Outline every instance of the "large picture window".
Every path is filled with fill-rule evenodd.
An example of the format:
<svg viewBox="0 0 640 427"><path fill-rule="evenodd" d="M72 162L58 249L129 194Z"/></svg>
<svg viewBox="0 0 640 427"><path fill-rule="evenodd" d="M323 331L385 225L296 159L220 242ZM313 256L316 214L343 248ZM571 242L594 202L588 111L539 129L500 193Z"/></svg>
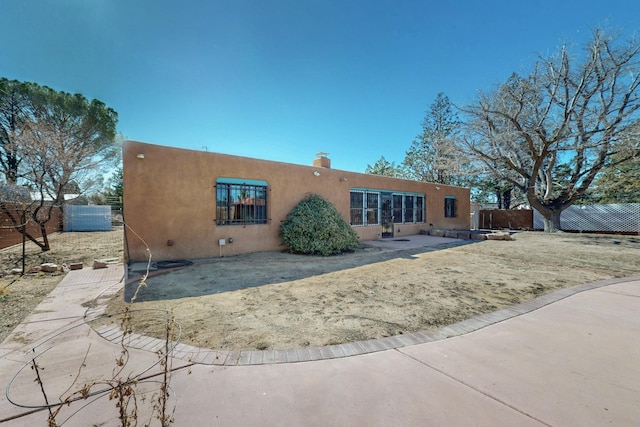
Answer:
<svg viewBox="0 0 640 427"><path fill-rule="evenodd" d="M219 225L232 225L263 224L267 224L267 204L268 184L263 181L234 179L219 179L216 183L216 223Z"/></svg>

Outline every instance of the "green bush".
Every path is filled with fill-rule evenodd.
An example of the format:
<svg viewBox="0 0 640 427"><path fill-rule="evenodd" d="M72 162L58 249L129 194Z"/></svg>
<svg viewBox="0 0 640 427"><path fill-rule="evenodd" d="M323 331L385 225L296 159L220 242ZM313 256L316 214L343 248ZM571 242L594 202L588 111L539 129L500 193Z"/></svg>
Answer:
<svg viewBox="0 0 640 427"><path fill-rule="evenodd" d="M357 235L330 202L317 195L310 195L301 201L289 214L280 227L280 236L284 243L292 252L304 254L327 256L358 248Z"/></svg>

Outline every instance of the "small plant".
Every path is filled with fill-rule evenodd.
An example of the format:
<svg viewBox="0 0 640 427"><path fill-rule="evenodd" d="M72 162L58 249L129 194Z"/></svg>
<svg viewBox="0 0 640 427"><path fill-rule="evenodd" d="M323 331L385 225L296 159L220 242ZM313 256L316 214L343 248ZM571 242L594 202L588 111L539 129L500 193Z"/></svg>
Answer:
<svg viewBox="0 0 640 427"><path fill-rule="evenodd" d="M357 235L330 202L317 195L309 195L295 206L280 227L280 236L286 246L294 253L329 256L356 249L358 245Z"/></svg>

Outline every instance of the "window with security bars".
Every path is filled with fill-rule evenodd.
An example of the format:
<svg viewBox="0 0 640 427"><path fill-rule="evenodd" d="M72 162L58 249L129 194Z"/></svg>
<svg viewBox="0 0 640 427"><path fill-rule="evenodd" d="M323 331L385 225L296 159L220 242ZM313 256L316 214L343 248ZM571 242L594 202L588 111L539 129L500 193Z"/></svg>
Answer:
<svg viewBox="0 0 640 427"><path fill-rule="evenodd" d="M380 225L380 191L369 191L365 189L359 189L350 191L350 223L352 226L373 225ZM421 194L399 194L395 193L392 197L392 201L393 223L420 223L424 222L425 214L425 197Z"/></svg>
<svg viewBox="0 0 640 427"><path fill-rule="evenodd" d="M379 193L369 193L368 191L366 200L367 206L366 212L367 220L367 224L369 225L380 224L379 217Z"/></svg>
<svg viewBox="0 0 640 427"><path fill-rule="evenodd" d="M414 196L407 195L405 198L404 220L405 223L410 223L414 222Z"/></svg>
<svg viewBox="0 0 640 427"><path fill-rule="evenodd" d="M364 225L364 214L363 216L364 208L364 192L360 191L351 191L350 196L350 225Z"/></svg>
<svg viewBox="0 0 640 427"><path fill-rule="evenodd" d="M446 195L444 202L444 216L447 217L456 217L457 213L456 210L456 201L455 197L447 196Z"/></svg>
<svg viewBox="0 0 640 427"><path fill-rule="evenodd" d="M350 225L354 226L363 225L377 225L381 222L379 220L380 202L380 194L377 192L370 192L362 190L352 190L350 193Z"/></svg>
<svg viewBox="0 0 640 427"><path fill-rule="evenodd" d="M400 194L394 194L393 197L393 219L394 223L402 223L403 221L403 198L404 196Z"/></svg>
<svg viewBox="0 0 640 427"><path fill-rule="evenodd" d="M420 223L424 222L424 197L422 196L416 196L415 201L415 221L416 223Z"/></svg>
<svg viewBox="0 0 640 427"><path fill-rule="evenodd" d="M394 194L393 199L394 223L420 223L424 222L424 195L408 195Z"/></svg>
<svg viewBox="0 0 640 427"><path fill-rule="evenodd" d="M267 224L267 186L258 185L216 182L216 225L222 225Z"/></svg>

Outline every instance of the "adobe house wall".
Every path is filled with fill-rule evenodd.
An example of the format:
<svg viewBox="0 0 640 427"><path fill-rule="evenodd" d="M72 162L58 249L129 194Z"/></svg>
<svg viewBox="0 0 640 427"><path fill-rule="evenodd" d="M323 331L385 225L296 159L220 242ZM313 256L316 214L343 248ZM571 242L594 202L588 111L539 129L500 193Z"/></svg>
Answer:
<svg viewBox="0 0 640 427"><path fill-rule="evenodd" d="M124 220L127 225L126 239L127 261L147 261L148 254L145 244L150 248L153 260L192 259L234 255L244 253L285 249L279 237L280 224L299 201L309 194L317 194L332 202L346 221L349 221L351 188L363 188L424 193L426 209L425 222L418 224L395 224L395 237L416 234L422 229L467 229L469 225L469 189L336 170L317 166L305 166L155 145L126 140L123 147ZM267 199L268 224L228 225L216 225L216 182L220 178L236 178L267 181L269 188ZM381 226L354 226L361 240L377 239L381 234ZM444 196L456 196L458 216L454 218L444 218ZM225 246L218 246L219 239L225 239Z"/></svg>

